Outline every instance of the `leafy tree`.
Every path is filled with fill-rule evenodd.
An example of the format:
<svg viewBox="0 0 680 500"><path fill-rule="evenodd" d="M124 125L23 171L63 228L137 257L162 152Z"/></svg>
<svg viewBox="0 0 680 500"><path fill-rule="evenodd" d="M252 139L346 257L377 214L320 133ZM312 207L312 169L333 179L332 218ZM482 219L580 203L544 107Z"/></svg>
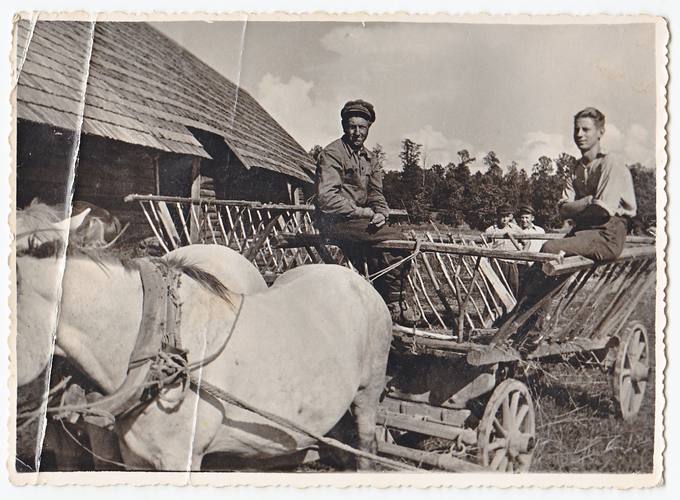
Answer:
<svg viewBox="0 0 680 500"><path fill-rule="evenodd" d="M371 151L374 157L376 163L380 169L383 169L387 156L384 150L382 145L377 142Z"/></svg>
<svg viewBox="0 0 680 500"><path fill-rule="evenodd" d="M323 149L323 147L319 145L315 145L310 149L309 153L315 163L319 162L318 161L319 156Z"/></svg>
<svg viewBox="0 0 680 500"><path fill-rule="evenodd" d="M633 180L637 206L637 214L634 221L639 225L646 227L656 224L656 183L655 170L646 167L638 163L629 166Z"/></svg>
<svg viewBox="0 0 680 500"><path fill-rule="evenodd" d="M483 159L483 163L488 167L487 173L492 176L499 178L503 175L502 169L500 166L500 161L495 152L490 150Z"/></svg>
<svg viewBox="0 0 680 500"><path fill-rule="evenodd" d="M457 155L458 155L460 160L458 164L459 166L462 165L466 166L476 161L476 158L472 157L470 157L470 155L467 149L464 149L459 151L458 150Z"/></svg>
<svg viewBox="0 0 680 500"><path fill-rule="evenodd" d="M560 227L561 221L557 209L557 205L560 198L564 182L560 177L554 175L555 170L552 159L545 156L541 156L533 167L531 178L531 189L532 197L531 202L536 213L536 223L544 227Z"/></svg>
<svg viewBox="0 0 680 500"><path fill-rule="evenodd" d="M563 179L565 179L576 165L577 159L573 156L569 154L565 153L561 153L558 158L555 159L556 173L557 176Z"/></svg>
<svg viewBox="0 0 680 500"><path fill-rule="evenodd" d="M424 174L420 164L422 153L422 146L407 138L402 141L402 149L399 156L402 162L402 172L401 176L402 186L402 202L406 207L414 222L420 222L425 219L426 213L425 211L427 203L424 196Z"/></svg>

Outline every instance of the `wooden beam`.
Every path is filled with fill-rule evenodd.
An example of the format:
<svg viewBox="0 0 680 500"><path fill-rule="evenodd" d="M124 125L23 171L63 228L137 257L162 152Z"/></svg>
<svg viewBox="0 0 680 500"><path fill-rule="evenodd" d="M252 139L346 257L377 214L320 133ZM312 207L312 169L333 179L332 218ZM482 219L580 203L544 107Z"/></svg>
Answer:
<svg viewBox="0 0 680 500"><path fill-rule="evenodd" d="M215 200L210 202L217 205L240 206L246 206L253 209L286 210L309 212L313 212L317 209L314 205L304 204L266 203L257 201L247 200ZM186 203L192 203L192 198L173 196L140 194L132 193L124 197L124 202L145 201L158 201ZM405 210L390 209L389 216L397 216L406 215Z"/></svg>
<svg viewBox="0 0 680 500"><path fill-rule="evenodd" d="M537 262L550 262L558 257L554 254L537 252L505 250L447 243L434 243L425 241L420 244L420 252L434 252L473 256ZM413 251L415 246L415 242L402 240L387 240L375 245L374 248L393 250Z"/></svg>
<svg viewBox="0 0 680 500"><path fill-rule="evenodd" d="M604 265L632 260L656 258L656 246L646 245L644 246L624 248L622 254L614 261L597 262L580 256L564 257L561 262L555 261L544 263L542 269L545 274L549 276L555 276L587 269L597 265Z"/></svg>
<svg viewBox="0 0 680 500"><path fill-rule="evenodd" d="M201 196L200 191L201 180L200 169L200 158L194 158L192 161L192 174L191 197L189 200L192 212L196 207L194 214L190 221L190 234L192 243L196 243L201 241L201 237L200 233L202 222L202 211L200 205L200 200Z"/></svg>
<svg viewBox="0 0 680 500"><path fill-rule="evenodd" d="M531 240L556 240L563 239L567 234L565 233L521 234L512 233L511 238L505 235L500 234L496 235L486 235L487 238L495 240L504 239L514 239L518 241ZM626 238L626 243L645 244L655 244L655 237L628 235Z"/></svg>

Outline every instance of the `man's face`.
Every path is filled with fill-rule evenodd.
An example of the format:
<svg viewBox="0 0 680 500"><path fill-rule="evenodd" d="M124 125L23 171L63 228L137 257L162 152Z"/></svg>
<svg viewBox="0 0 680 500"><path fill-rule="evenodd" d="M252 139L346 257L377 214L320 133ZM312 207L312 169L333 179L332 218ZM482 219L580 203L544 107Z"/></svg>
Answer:
<svg viewBox="0 0 680 500"><path fill-rule="evenodd" d="M592 149L597 145L604 132L604 128L598 128L595 123L594 119L590 118L578 118L574 124L574 140L581 153L584 153Z"/></svg>
<svg viewBox="0 0 680 500"><path fill-rule="evenodd" d="M513 214L501 214L499 215L498 216L498 223L497 223L499 228L503 228L512 222L513 218Z"/></svg>
<svg viewBox="0 0 680 500"><path fill-rule="evenodd" d="M344 132L349 143L353 149L360 149L363 145L368 133L371 123L365 118L357 116L353 116L348 119L345 124Z"/></svg>
<svg viewBox="0 0 680 500"><path fill-rule="evenodd" d="M530 227L534 219L534 216L530 214L521 214L519 217L519 224L522 229L526 229Z"/></svg>

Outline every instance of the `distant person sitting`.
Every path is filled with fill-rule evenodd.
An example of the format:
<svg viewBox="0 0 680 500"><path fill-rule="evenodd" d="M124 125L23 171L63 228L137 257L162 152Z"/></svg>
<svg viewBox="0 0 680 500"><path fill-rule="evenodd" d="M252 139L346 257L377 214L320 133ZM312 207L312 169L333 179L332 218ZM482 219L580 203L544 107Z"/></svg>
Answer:
<svg viewBox="0 0 680 500"><path fill-rule="evenodd" d="M531 205L526 204L520 206L517 216L518 224L520 229L519 234L524 235L530 235L545 234L545 230L541 227L534 224L535 212ZM529 239L527 240L523 240L523 251L539 252L546 240L538 239Z"/></svg>
<svg viewBox="0 0 680 500"><path fill-rule="evenodd" d="M496 222L485 230L485 235L496 236L503 236L509 233L514 234L520 233L520 227L515 223L514 219L513 210L511 206L507 204L501 204L496 211ZM516 250L517 248L511 240L503 238L494 239L493 247L499 249Z"/></svg>
<svg viewBox="0 0 680 500"><path fill-rule="evenodd" d="M496 211L496 223L486 229L485 234L491 236L505 236L509 234L517 234L521 231L519 226L514 221L513 208L507 204L501 204ZM505 278L511 292L516 297L519 289L519 277L517 264L513 261L502 259L498 259L499 267ZM495 249L514 251L519 250L515 242L505 237L504 238L495 238L491 247Z"/></svg>

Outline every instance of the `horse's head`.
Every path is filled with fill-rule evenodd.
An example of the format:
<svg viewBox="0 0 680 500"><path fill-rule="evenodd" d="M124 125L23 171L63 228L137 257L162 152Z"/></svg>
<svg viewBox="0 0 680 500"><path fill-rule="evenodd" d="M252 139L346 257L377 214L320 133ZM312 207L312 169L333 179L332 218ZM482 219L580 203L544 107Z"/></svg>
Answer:
<svg viewBox="0 0 680 500"><path fill-rule="evenodd" d="M38 258L33 256L23 255L16 258L17 335L16 340L16 357L18 384L20 386L30 383L40 375L48 364L54 351L54 335L56 331L59 309L59 297L63 272L63 265L57 257ZM52 241L43 244L54 249L55 254L61 253Z"/></svg>
<svg viewBox="0 0 680 500"><path fill-rule="evenodd" d="M24 250L31 244L36 246L49 241L60 241L81 248L102 248L112 243L122 231L120 221L108 211L89 203L78 201L72 205L72 217L65 217L65 210L62 205L48 205L34 200L29 206L22 210L17 210L17 227L16 248L19 253Z"/></svg>

